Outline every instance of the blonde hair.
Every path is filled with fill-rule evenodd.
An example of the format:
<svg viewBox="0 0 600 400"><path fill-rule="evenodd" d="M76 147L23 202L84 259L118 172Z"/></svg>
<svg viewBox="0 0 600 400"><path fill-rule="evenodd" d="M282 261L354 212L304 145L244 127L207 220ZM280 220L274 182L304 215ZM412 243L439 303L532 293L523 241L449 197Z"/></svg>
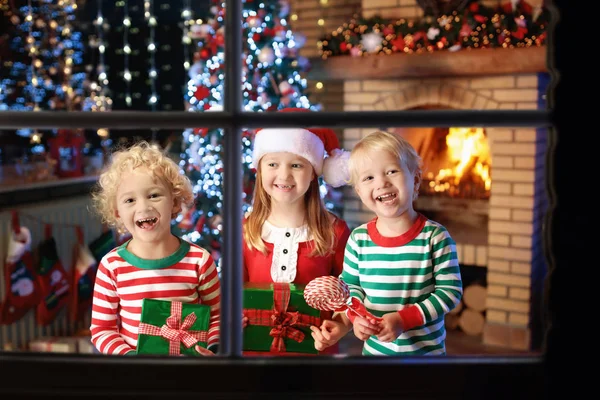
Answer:
<svg viewBox="0 0 600 400"><path fill-rule="evenodd" d="M145 167L149 169L154 177L163 180L171 191L178 209L171 217L174 218L182 209L182 205L192 206L194 200L191 183L187 176L181 174L178 165L164 154L158 148L151 146L147 141L141 141L127 148L113 152L109 163L104 168L92 193L92 203L103 222L109 226L120 228L116 215L116 196L120 180L124 174L130 172L139 167Z"/></svg>
<svg viewBox="0 0 600 400"><path fill-rule="evenodd" d="M318 179L314 178L311 182L307 191L304 197L304 202L308 216L306 216L309 236L312 236L314 245L311 255L324 256L332 252L335 245L335 236L332 219L329 219L333 214L326 210L320 194ZM243 227L243 235L247 246L251 249L255 249L264 254L268 252L261 235L262 231L262 227L270 214L271 210L271 199L261 184L262 180L261 168L259 163L256 174L256 181L253 198L253 210L249 214Z"/></svg>
<svg viewBox="0 0 600 400"><path fill-rule="evenodd" d="M422 159L412 145L405 139L399 135L383 131L376 131L369 134L359 141L354 147L351 152L349 160L350 184L355 187L358 179L358 165L365 162L365 158L367 153L387 152L397 159L415 176L415 200L417 197L422 178Z"/></svg>

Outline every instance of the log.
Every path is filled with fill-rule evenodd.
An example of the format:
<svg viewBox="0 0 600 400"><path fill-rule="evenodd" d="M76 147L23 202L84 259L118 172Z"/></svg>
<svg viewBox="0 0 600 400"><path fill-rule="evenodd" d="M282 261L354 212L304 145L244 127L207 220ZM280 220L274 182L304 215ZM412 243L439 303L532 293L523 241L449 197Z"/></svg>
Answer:
<svg viewBox="0 0 600 400"><path fill-rule="evenodd" d="M462 310L464 306L462 301L458 303L456 307L449 311L448 314L458 315Z"/></svg>
<svg viewBox="0 0 600 400"><path fill-rule="evenodd" d="M445 324L446 330L456 330L458 327L460 316L457 314L446 314L445 317Z"/></svg>
<svg viewBox="0 0 600 400"><path fill-rule="evenodd" d="M479 284L475 283L470 285L465 288L463 292L463 296L462 300L464 301L466 307L473 309L473 310L481 312L486 310L487 288Z"/></svg>
<svg viewBox="0 0 600 400"><path fill-rule="evenodd" d="M483 314L475 310L466 307L460 315L459 320L459 326L465 334L472 336L476 336L482 334L484 326L485 320Z"/></svg>

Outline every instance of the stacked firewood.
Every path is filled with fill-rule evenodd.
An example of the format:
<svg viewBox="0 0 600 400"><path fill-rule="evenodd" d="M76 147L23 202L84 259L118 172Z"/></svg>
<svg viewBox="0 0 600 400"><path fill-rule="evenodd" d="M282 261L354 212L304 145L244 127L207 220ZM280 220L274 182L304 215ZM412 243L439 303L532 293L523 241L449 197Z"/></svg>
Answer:
<svg viewBox="0 0 600 400"><path fill-rule="evenodd" d="M463 296L459 304L445 316L446 329L450 331L459 329L468 335L474 336L482 334L484 326L485 319L487 288L478 282L476 282L465 287L463 291Z"/></svg>

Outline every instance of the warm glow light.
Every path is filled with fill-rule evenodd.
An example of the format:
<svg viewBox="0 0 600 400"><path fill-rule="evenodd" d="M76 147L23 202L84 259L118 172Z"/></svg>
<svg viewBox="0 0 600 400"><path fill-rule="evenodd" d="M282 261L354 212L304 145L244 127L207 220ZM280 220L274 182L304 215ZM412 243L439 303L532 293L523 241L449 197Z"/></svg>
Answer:
<svg viewBox="0 0 600 400"><path fill-rule="evenodd" d="M436 192L448 192L451 196L461 192L460 187L462 183L477 180L484 190L489 193L491 186L491 177L490 172L491 160L489 144L483 128L467 128L451 127L446 137L447 155L452 167L440 169L435 177L433 173L429 173L427 177L430 181L428 186Z"/></svg>

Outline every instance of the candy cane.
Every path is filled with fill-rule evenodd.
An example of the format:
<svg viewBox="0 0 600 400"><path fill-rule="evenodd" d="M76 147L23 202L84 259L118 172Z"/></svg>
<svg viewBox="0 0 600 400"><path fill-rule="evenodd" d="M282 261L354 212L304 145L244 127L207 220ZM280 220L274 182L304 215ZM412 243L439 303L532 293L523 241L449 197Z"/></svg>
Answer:
<svg viewBox="0 0 600 400"><path fill-rule="evenodd" d="M332 276L323 276L311 280L306 286L304 292L304 298L307 304L313 308L323 311L342 311L349 310L358 316L367 319L371 319L379 322L381 319L368 312L363 304L357 298L351 297L351 304L347 304L350 297L350 292L347 284L339 278Z"/></svg>

